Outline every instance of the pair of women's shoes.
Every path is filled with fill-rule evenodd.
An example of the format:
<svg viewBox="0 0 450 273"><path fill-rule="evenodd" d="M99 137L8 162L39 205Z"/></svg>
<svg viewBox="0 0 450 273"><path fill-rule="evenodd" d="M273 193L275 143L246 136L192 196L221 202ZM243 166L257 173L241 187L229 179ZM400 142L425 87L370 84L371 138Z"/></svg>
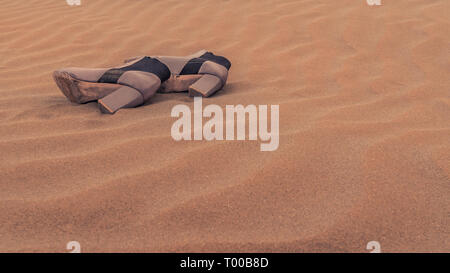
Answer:
<svg viewBox="0 0 450 273"><path fill-rule="evenodd" d="M136 57L125 61L124 65L113 68L66 68L55 71L53 77L57 85L70 101L76 103L85 103L98 100L100 110L104 113L112 114L122 108L135 107L141 105L157 92L163 93L188 91L190 96L198 96L209 97L225 85L231 65L230 61L222 56L218 56L206 50L202 50L189 56L179 57L172 56Z"/></svg>

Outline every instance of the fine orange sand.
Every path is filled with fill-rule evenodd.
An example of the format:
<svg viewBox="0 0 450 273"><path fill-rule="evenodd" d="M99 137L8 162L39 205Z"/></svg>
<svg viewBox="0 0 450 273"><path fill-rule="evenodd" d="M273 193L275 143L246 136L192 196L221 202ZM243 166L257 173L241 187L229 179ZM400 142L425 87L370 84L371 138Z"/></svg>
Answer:
<svg viewBox="0 0 450 273"><path fill-rule="evenodd" d="M129 0L83 0L79 7L68 6L65 0L0 0L0 252L66 252L66 242L79 241L83 252L227 251L312 252L365 252L368 241L379 241L383 252L450 251L450 0L382 0L383 6L368 6L365 0L249 0L143 1ZM52 79L52 71L66 66L105 67L117 65L127 58L140 55L187 55L204 48L228 57L233 63L227 87L203 103L221 105L280 104L280 146L276 152L261 152L256 141L174 142L169 132L175 119L170 117L171 108L179 103L193 106L193 100L185 94L158 94L144 107L121 110L115 115L101 115L95 103L74 106L59 91Z"/></svg>

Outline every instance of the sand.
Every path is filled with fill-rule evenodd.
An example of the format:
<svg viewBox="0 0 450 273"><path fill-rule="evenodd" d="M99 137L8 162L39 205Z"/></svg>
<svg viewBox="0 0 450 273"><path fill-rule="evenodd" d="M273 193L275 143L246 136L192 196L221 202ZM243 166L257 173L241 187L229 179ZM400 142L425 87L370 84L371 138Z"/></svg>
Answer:
<svg viewBox="0 0 450 273"><path fill-rule="evenodd" d="M67 241L79 241L83 252L225 251L230 252L365 252L368 241L379 241L383 252L413 252L450 251L450 71L449 29L450 0L383 0L383 6L368 6L365 0L303 0L293 1L257 0L136 1L128 0L82 0L81 6L71 7L63 0L32 0L26 1L0 1L0 252L66 252ZM233 62L227 87L212 97L204 100L203 104L232 105L267 104L280 106L280 146L276 152L261 152L256 141L174 141L170 134L174 120L169 113L176 104L194 105L186 94L158 94L144 107L121 110L115 115L101 115L96 104L72 105L57 88L51 77L53 71L66 66L99 67L115 66L130 57L142 55L187 55L204 48L228 57Z"/></svg>

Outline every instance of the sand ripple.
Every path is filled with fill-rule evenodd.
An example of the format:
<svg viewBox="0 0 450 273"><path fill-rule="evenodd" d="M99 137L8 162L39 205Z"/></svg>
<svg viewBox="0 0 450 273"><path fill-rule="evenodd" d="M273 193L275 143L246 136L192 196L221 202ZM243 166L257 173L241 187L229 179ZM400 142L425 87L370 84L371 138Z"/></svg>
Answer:
<svg viewBox="0 0 450 273"><path fill-rule="evenodd" d="M383 251L450 251L449 231L450 221L450 98L449 1L383 0L382 7L370 7L364 1L274 0L213 0L179 1L83 0L81 7L70 7L62 0L32 0L28 1L1 1L0 18L0 251L49 251L64 252L66 243L73 240L81 242L84 251L340 251L365 252L366 243L373 240L381 241ZM175 104L193 102L183 94L156 95L147 106L121 111L113 116L100 115L95 104L72 105L63 97L51 78L52 70L68 66L104 67L114 65L126 58L142 55L186 55L202 48L213 49L234 61L228 87L206 102L224 106L228 104L280 104L280 149L272 153L262 153L255 142L174 142L170 136L170 110Z"/></svg>

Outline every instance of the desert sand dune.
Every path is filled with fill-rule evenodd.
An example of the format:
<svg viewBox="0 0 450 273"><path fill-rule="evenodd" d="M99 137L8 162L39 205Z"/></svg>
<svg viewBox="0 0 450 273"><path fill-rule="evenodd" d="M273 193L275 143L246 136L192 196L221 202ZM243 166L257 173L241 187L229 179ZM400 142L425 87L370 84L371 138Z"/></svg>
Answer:
<svg viewBox="0 0 450 273"><path fill-rule="evenodd" d="M365 0L328 1L324 0L208 0L186 1L82 0L81 6L70 6L63 0L0 1L0 252L66 252L66 242L79 241L84 252L226 251L315 252L366 252L367 241L380 241L383 252L450 251L450 69L450 2L446 0L383 0L383 6L368 6ZM112 116L100 114L95 103L72 105L58 89L51 76L54 70L69 66L92 67L111 67L130 57L144 55L187 55L204 48L230 58L233 63L227 87L202 103L219 105L280 104L280 146L276 152L261 152L255 141L174 141L170 134L174 120L169 113L176 104L193 105L193 100L185 94L158 94L142 107L121 110Z"/></svg>

